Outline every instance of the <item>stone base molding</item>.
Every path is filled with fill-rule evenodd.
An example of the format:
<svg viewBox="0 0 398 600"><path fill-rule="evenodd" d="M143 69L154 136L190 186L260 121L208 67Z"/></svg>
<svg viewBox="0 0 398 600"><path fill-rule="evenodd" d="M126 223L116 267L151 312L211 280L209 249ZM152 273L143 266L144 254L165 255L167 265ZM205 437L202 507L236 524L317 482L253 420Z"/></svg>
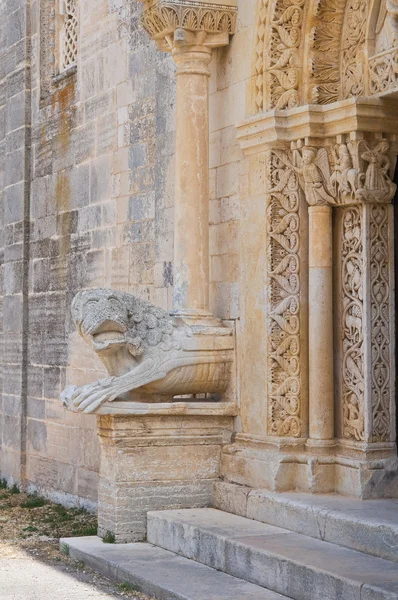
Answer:
<svg viewBox="0 0 398 600"><path fill-rule="evenodd" d="M274 492L303 492L317 494L327 494L332 493L355 497L362 499L391 498L398 498L398 460L396 456L395 444L375 444L371 447L365 444L359 446L349 445L343 440L335 440L335 445L322 447L318 445L308 447L305 440L275 440L246 435L238 434L234 443L223 448L221 463L221 474L224 481L255 489L261 488Z"/></svg>

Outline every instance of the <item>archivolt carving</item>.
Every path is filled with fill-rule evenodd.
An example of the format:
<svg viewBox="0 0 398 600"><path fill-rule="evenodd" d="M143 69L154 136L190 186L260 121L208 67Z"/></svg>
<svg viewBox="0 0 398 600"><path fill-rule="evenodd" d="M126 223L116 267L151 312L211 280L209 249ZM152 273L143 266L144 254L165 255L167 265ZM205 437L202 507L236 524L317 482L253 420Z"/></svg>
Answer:
<svg viewBox="0 0 398 600"><path fill-rule="evenodd" d="M305 0L276 0L270 24L269 45L266 49L268 58L266 73L267 97L267 109L274 108L280 109L291 108L299 105L299 92L300 74L302 66L302 60L300 54L300 50L303 34L304 8Z"/></svg>
<svg viewBox="0 0 398 600"><path fill-rule="evenodd" d="M363 94L365 90L364 70L365 66L365 60L364 49L366 34L366 28L369 6L369 0L348 0L345 17L341 50L341 62L342 96L346 98Z"/></svg>
<svg viewBox="0 0 398 600"><path fill-rule="evenodd" d="M398 49L396 48L391 51L385 52L370 59L369 64L369 86L371 94L380 94L395 90L398 86Z"/></svg>
<svg viewBox="0 0 398 600"><path fill-rule="evenodd" d="M267 210L268 216L268 303L269 307L268 318L268 365L269 379L268 396L269 400L268 419L268 431L270 435L300 437L302 429L301 414L300 319L300 262L299 258L300 244L300 218L299 213L300 195L298 179L294 170L286 166L279 156L273 152L270 155L268 175L270 188Z"/></svg>
<svg viewBox="0 0 398 600"><path fill-rule="evenodd" d="M362 252L363 254L362 231L362 209L358 207L353 207L346 210L343 216L342 259L342 301L343 313L342 317L343 333L343 362L342 385L343 415L343 436L347 439L364 440L364 421L363 400L365 388L364 381L363 294L363 280L364 274Z"/></svg>
<svg viewBox="0 0 398 600"><path fill-rule="evenodd" d="M236 8L224 6L220 8L213 4L204 5L203 3L199 3L191 2L188 7L186 2L181 2L174 0L160 2L150 9L144 11L141 18L143 26L153 39L162 38L174 31L179 27L194 31L203 31L211 33L234 33L236 25Z"/></svg>
<svg viewBox="0 0 398 600"><path fill-rule="evenodd" d="M390 297L388 236L388 208L384 205L372 205L370 213L370 245L371 313L371 346L372 368L372 399L373 421L373 441L378 442L390 441L390 325Z"/></svg>
<svg viewBox="0 0 398 600"><path fill-rule="evenodd" d="M325 104L339 100L340 95L340 47L346 0L318 0L316 4L315 25L311 33L312 49L310 53L310 76L311 86L310 101L317 104Z"/></svg>
<svg viewBox="0 0 398 600"><path fill-rule="evenodd" d="M264 70L264 66L266 58L266 47L265 43L266 37L266 31L268 6L269 0L259 0L258 18L257 23L255 53L255 63L254 67L255 73L255 108L256 112L263 112L265 109Z"/></svg>

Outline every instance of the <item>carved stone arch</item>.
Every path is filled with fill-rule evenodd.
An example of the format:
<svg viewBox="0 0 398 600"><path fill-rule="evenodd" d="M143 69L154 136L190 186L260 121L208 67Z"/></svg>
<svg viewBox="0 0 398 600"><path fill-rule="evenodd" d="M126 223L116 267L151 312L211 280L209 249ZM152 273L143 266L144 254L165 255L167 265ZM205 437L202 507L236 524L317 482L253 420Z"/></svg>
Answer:
<svg viewBox="0 0 398 600"><path fill-rule="evenodd" d="M268 51L266 55L266 103L268 109L275 108L280 110L288 108L294 108L302 103L301 93L305 21L308 0L277 0L273 3L268 24Z"/></svg>
<svg viewBox="0 0 398 600"><path fill-rule="evenodd" d="M302 74L305 18L308 0L258 0L254 66L254 112L263 112L274 108L279 109L294 108L302 103Z"/></svg>
<svg viewBox="0 0 398 600"><path fill-rule="evenodd" d="M385 97L391 94L396 94L398 90L398 0L372 0L370 9L366 39L366 49L367 67L366 71L367 79L367 94L374 95Z"/></svg>
<svg viewBox="0 0 398 600"><path fill-rule="evenodd" d="M376 95L383 96L398 91L398 0L258 0L253 76L253 112L261 113L268 110L293 108L303 104L328 104L339 100L366 95ZM391 46L378 52L377 43L377 29L383 7L390 21L390 29L386 34L393 36ZM391 33L392 22L395 30Z"/></svg>
<svg viewBox="0 0 398 600"><path fill-rule="evenodd" d="M369 9L369 0L348 0L345 12L341 49L340 63L341 67L341 98L344 99L364 95L366 91L366 58L365 47Z"/></svg>
<svg viewBox="0 0 398 600"><path fill-rule="evenodd" d="M313 104L327 104L339 100L341 96L340 61L340 54L346 5L348 0L311 0L308 13L305 36L307 42L304 54L304 64L308 66L303 73L304 103Z"/></svg>

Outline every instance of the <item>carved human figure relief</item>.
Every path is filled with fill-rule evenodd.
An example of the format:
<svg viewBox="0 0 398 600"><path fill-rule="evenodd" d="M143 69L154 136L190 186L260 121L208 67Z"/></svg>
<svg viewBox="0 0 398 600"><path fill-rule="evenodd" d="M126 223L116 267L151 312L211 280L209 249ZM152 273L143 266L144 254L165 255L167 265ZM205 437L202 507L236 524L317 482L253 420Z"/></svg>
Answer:
<svg viewBox="0 0 398 600"><path fill-rule="evenodd" d="M349 144L337 144L333 150L334 163L332 174L330 180L330 184L339 203L347 203L351 202L355 199L355 195L358 188L359 169L354 166L354 160L349 148Z"/></svg>
<svg viewBox="0 0 398 600"><path fill-rule="evenodd" d="M364 440L364 422L363 401L365 389L364 376L363 297L363 281L364 275L362 254L363 250L362 235L362 213L360 207L353 207L346 210L343 217L342 246L342 313L343 336L342 347L343 353L342 388L343 414L343 438L359 441Z"/></svg>
<svg viewBox="0 0 398 600"><path fill-rule="evenodd" d="M389 149L389 142L385 139L370 142L365 140L353 141L336 145L333 151L333 166L330 183L338 204L347 204L355 202L380 203L389 203L395 194L396 186L389 177L390 161L388 153Z"/></svg>
<svg viewBox="0 0 398 600"><path fill-rule="evenodd" d="M396 186L390 179L388 174L391 164L388 154L389 144L385 138L370 144L363 142L359 148L361 152L360 157L367 165L364 175L361 176L362 184L361 188L357 192L357 197L362 200L369 202L390 202L395 194Z"/></svg>
<svg viewBox="0 0 398 600"><path fill-rule="evenodd" d="M332 194L333 191L330 185L331 176L330 169L330 165L327 150L323 148L318 149L306 146L301 150L292 150L292 159L286 153L278 152L280 159L284 162L286 166L293 170L298 176L301 187L304 192L307 203L311 206L331 204L336 204L335 200Z"/></svg>
<svg viewBox="0 0 398 600"><path fill-rule="evenodd" d="M376 26L375 47L375 53L377 54L391 49L398 46L398 0L382 0L381 2L379 14Z"/></svg>
<svg viewBox="0 0 398 600"><path fill-rule="evenodd" d="M286 165L286 161L282 160L279 153L272 152L269 159L268 176L270 189L267 208L268 220L268 251L267 274L268 312L267 316L268 334L267 368L269 373L268 396L268 434L276 436L300 437L302 430L301 381L302 375L300 352L300 218L300 190L297 175L292 167Z"/></svg>

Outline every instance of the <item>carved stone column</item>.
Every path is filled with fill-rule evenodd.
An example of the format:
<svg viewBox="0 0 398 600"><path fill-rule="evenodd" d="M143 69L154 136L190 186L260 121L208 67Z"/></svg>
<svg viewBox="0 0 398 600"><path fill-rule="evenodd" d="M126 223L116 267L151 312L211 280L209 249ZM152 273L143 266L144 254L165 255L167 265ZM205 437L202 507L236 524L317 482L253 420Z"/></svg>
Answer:
<svg viewBox="0 0 398 600"><path fill-rule="evenodd" d="M333 322L333 273L332 250L332 207L326 204L309 206L309 439L306 444L319 445L332 443L334 439L334 387Z"/></svg>
<svg viewBox="0 0 398 600"><path fill-rule="evenodd" d="M203 45L196 45L204 36L200 34L189 33L181 29L176 32L173 53L173 57L177 65L176 128L176 147L175 214L174 258L175 277L174 282L174 310L178 313L207 313L209 309L209 127L208 104L211 49Z"/></svg>
<svg viewBox="0 0 398 600"><path fill-rule="evenodd" d="M188 3L183 0L171 3L166 0L142 0L144 4L142 23L162 51L171 52L177 66L176 114L176 154L174 250L174 314L194 322L212 316L209 312L209 75L209 66L212 56L212 49L228 45L230 34L234 32L236 16L236 0L229 0L225 2L197 0Z"/></svg>

